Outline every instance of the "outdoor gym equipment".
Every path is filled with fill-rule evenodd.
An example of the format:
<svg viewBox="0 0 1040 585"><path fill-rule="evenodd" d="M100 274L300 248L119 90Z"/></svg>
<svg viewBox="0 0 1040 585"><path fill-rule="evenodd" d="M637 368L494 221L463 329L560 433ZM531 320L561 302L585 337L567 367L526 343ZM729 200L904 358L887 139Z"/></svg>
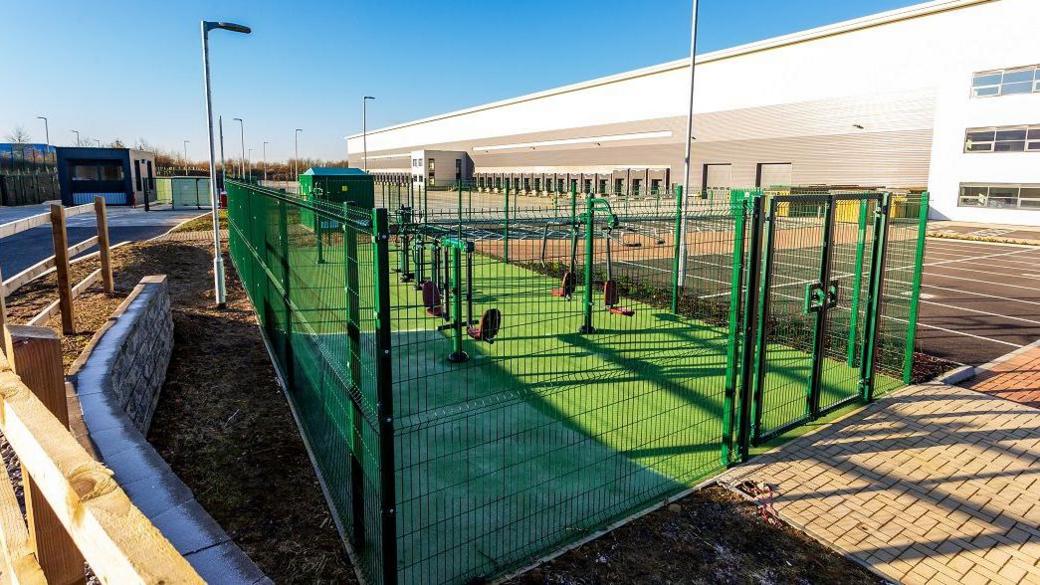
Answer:
<svg viewBox="0 0 1040 585"><path fill-rule="evenodd" d="M593 277L595 222L595 213L598 208L607 214L607 227L608 233L619 226L619 221L617 216L613 211L608 200L603 198L589 196L586 200L586 209L583 220L586 227L585 258L585 273L583 297L583 325L579 328L579 333L587 334L596 332L592 319L593 303L592 299ZM611 286L616 297L616 284Z"/></svg>
<svg viewBox="0 0 1040 585"><path fill-rule="evenodd" d="M620 301L620 296L617 283L613 278L611 246L612 234L612 228L607 227L605 239L607 278L604 284L604 304L608 309L611 314L632 317L635 313L634 309L617 306Z"/></svg>
<svg viewBox="0 0 1040 585"><path fill-rule="evenodd" d="M552 296L571 300L576 287L576 259L578 240L578 221L576 213L576 192L572 187L571 196L571 218L570 222L571 244L571 252L569 265L561 280L561 286L550 291ZM548 232L549 224L547 224L543 233L542 258L544 263L544 253L548 236Z"/></svg>
<svg viewBox="0 0 1040 585"><path fill-rule="evenodd" d="M477 322L473 317L473 242L450 236L433 241L433 254L432 279L424 281L421 286L424 306L428 315L443 318L447 323L437 328L441 330L452 329L452 351L448 357L449 361L459 363L467 361L469 357L462 347L463 333L478 341L493 343L501 327L502 313L498 308L488 308ZM466 258L465 279L462 271L463 253ZM444 285L445 295L441 295L441 285ZM463 316L463 296L466 306ZM440 253L443 249L443 259Z"/></svg>
<svg viewBox="0 0 1040 585"><path fill-rule="evenodd" d="M399 221L399 226L398 238L400 242L400 247L399 264L397 271L400 275L401 282L409 282L413 279L414 275L410 268L409 256L410 248L410 243L412 239L412 207L403 206L398 209Z"/></svg>

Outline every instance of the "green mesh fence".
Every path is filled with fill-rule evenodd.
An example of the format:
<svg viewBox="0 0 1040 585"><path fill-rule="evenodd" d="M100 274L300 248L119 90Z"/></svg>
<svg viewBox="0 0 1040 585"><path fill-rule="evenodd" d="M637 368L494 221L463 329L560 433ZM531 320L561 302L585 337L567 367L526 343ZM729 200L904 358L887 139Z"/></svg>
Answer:
<svg viewBox="0 0 1040 585"><path fill-rule="evenodd" d="M743 191L688 198L658 189L607 194L514 187L503 182L428 188L406 183L377 184L375 210L330 206L247 184L228 182L231 257L254 304L341 529L365 578L378 583L455 583L502 574L678 492L748 456L748 447L845 404L896 388L910 364L922 246L919 218L897 218L889 194L833 192L797 195Z"/></svg>

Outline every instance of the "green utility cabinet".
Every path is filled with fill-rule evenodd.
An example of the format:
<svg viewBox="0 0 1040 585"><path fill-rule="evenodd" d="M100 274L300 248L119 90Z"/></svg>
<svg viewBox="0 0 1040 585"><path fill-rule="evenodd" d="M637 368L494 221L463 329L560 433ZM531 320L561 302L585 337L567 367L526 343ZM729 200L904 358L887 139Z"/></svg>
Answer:
<svg viewBox="0 0 1040 585"><path fill-rule="evenodd" d="M354 168L312 167L303 173L299 178L300 193L303 198L309 201L319 201L336 204L348 202L353 205L367 209L373 208L374 202L374 187L373 176L360 169Z"/></svg>
<svg viewBox="0 0 1040 585"><path fill-rule="evenodd" d="M358 168L312 167L299 176L299 194L305 201L328 203L341 209L343 202L365 209L372 209L374 204L374 185L373 176ZM338 229L338 223L328 219L322 221L320 225L316 224L313 212L308 209L300 209L300 219L305 225L312 226L314 230Z"/></svg>

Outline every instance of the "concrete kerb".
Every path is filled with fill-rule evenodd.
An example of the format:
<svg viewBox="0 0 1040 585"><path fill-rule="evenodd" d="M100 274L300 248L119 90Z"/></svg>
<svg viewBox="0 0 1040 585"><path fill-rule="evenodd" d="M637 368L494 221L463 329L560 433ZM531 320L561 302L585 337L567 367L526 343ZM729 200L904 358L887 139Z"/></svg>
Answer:
<svg viewBox="0 0 1040 585"><path fill-rule="evenodd" d="M1024 353L1040 347L1040 339L1023 346L991 361L975 368L975 375L994 371L998 365L1010 360Z"/></svg>

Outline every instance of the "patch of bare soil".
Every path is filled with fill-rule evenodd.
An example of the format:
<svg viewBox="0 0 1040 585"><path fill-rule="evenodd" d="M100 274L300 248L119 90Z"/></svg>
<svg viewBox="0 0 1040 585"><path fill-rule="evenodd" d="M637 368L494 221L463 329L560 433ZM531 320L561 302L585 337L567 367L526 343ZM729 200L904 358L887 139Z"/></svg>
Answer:
<svg viewBox="0 0 1040 585"><path fill-rule="evenodd" d="M131 258L120 268L120 277L135 281L148 274L167 273L173 309L175 343L174 351L148 439L194 493L200 503L270 578L279 583L355 583L355 576L344 551L298 431L263 344L252 310L228 258L227 309L218 311L213 304L211 258L205 243L167 242L130 247Z"/></svg>
<svg viewBox="0 0 1040 585"><path fill-rule="evenodd" d="M76 300L76 333L62 338L66 368L143 276L167 273L174 321L175 348L148 439L194 493L200 503L269 577L278 583L351 583L357 581L340 541L294 421L265 350L250 305L228 259L228 309L221 311L213 307L211 256L206 242L151 242L120 247L112 251L117 293L109 298L97 284ZM56 277L52 274L24 286L8 299L8 315L11 323L24 324L57 297ZM0 438L0 453L21 499L20 466L8 444ZM72 280L77 283L100 265L95 258L72 265ZM46 324L60 331L60 315Z"/></svg>
<svg viewBox="0 0 1040 585"><path fill-rule="evenodd" d="M83 350L95 333L108 319L132 288L117 286L114 295L106 295L99 281L74 300L74 333L62 336L63 360L66 370ZM6 299L9 324L24 325L59 297L55 272L24 285ZM73 286L101 266L96 257L70 265L70 276ZM61 314L56 314L43 325L61 333ZM124 252L122 247L112 251L114 265Z"/></svg>
<svg viewBox="0 0 1040 585"><path fill-rule="evenodd" d="M887 582L845 557L825 547L803 533L787 526L774 526L764 520L753 504L720 487L711 487L694 493L673 504L646 515L508 581L507 585L601 585L631 583L652 585L747 584L879 585Z"/></svg>

